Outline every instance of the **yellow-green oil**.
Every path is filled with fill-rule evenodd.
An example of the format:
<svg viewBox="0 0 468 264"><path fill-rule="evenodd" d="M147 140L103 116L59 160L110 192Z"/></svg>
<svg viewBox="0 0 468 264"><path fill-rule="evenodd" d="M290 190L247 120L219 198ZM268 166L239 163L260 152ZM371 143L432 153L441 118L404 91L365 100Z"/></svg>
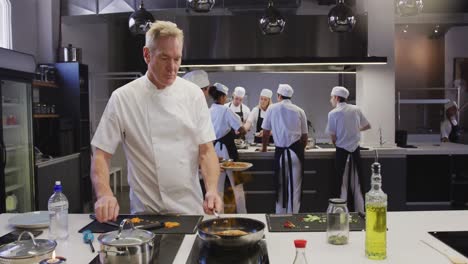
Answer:
<svg viewBox="0 0 468 264"><path fill-rule="evenodd" d="M366 204L366 230L365 251L366 255L369 259L376 260L381 260L385 259L387 254L386 249L386 233L387 229L386 222L386 215L387 209L385 204Z"/></svg>

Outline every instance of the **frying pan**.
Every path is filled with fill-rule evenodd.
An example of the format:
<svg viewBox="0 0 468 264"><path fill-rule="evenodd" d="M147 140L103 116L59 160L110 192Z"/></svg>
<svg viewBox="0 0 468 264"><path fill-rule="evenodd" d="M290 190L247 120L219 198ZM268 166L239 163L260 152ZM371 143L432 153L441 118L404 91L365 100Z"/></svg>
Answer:
<svg viewBox="0 0 468 264"><path fill-rule="evenodd" d="M216 246L226 248L230 248L249 247L254 245L260 241L263 237L265 225L264 223L254 219L237 217L228 217L224 218L215 218L201 222L198 226L198 236L206 243L210 246ZM220 235L215 233L227 230L241 230L249 234L243 235L232 236L228 235Z"/></svg>

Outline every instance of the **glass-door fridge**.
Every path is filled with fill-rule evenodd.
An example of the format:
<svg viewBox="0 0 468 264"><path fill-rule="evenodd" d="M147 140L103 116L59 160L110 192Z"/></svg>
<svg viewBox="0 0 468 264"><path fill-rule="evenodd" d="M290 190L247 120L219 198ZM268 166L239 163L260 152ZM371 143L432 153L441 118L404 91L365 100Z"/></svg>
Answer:
<svg viewBox="0 0 468 264"><path fill-rule="evenodd" d="M1 114L2 118L0 134L0 212L25 212L34 210L34 167L32 133L32 95L31 86L34 75L35 66L34 57L26 54L15 52L10 50L0 49L0 76Z"/></svg>

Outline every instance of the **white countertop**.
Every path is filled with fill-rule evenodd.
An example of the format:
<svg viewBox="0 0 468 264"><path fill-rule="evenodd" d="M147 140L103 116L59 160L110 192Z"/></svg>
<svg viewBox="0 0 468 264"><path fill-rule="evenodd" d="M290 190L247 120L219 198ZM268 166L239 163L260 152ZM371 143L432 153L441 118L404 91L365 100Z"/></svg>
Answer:
<svg viewBox="0 0 468 264"><path fill-rule="evenodd" d="M376 149L380 157L386 157L412 155L468 155L468 145L451 143L418 143L414 144L417 148L402 148L395 146L362 146L369 149L367 150L361 150L361 157L374 157ZM255 151L261 147L254 146L256 147L249 146L248 149L240 149L238 150L240 158L270 158L274 157L274 147L268 147L269 151L267 152L263 152ZM323 148L319 149L316 148L312 149L306 149L305 154L306 157L334 157L335 148Z"/></svg>
<svg viewBox="0 0 468 264"><path fill-rule="evenodd" d="M383 261L372 261L367 259L364 254L364 246L365 232L351 232L349 245L342 246L327 245L324 232L312 233L270 233L265 229L269 259L271 264L279 264L292 263L295 255L293 240L301 238L308 241L306 255L309 263L388 263L403 264L410 263L441 264L450 263L448 259L433 249L420 242L421 238L438 248L452 254L459 254L427 233L429 231L459 231L468 230L468 211L424 211L420 212L389 212L387 224L389 230L387 236L387 259ZM70 238L65 242L59 242L56 253L67 258L67 264L87 264L96 256L90 252L89 245L83 243L81 234L77 231L90 222L87 214L71 214L69 220ZM186 235L174 262L178 264L185 264L196 235ZM7 233L12 229L7 223L12 214L1 214L0 219L0 235ZM266 223L264 214L250 214L248 215L237 215L257 219ZM39 237L47 238L47 230ZM98 242L94 241L94 246L98 249Z"/></svg>

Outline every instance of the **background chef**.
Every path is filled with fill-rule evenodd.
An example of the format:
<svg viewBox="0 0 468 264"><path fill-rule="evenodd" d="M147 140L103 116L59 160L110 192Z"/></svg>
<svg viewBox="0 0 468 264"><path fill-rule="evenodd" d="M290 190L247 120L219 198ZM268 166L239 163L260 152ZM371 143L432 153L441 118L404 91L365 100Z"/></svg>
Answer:
<svg viewBox="0 0 468 264"><path fill-rule="evenodd" d="M100 222L116 219L119 213L119 206L111 190L109 180L109 169L110 159L121 141L128 165L128 181L130 188L130 207L132 214L143 213L174 214L194 214L211 213L214 209L221 210L223 206L217 191L219 173L218 160L212 142L215 137L206 101L199 87L177 76L182 56L183 32L172 22L158 21L153 24L146 34L146 42L143 51L144 59L148 66L146 75L115 90L109 100L91 144L95 149L92 162L91 177L97 200L95 204L95 213ZM204 178L206 193L204 203L198 176L199 164Z"/></svg>
<svg viewBox="0 0 468 264"><path fill-rule="evenodd" d="M340 197L346 200L351 211L364 212L364 201L363 196L364 192L363 185L363 177L359 144L361 131L369 130L371 126L358 107L345 103L350 93L345 87L337 86L332 89L330 102L334 109L328 113L328 118L327 133L331 136L331 140L336 147L336 157L335 161L336 171L336 175L332 180L332 193L333 197Z"/></svg>
<svg viewBox="0 0 468 264"><path fill-rule="evenodd" d="M257 106L253 108L245 124L246 131L250 131L253 126L254 136L254 143L262 143L262 138L263 134L262 123L264 119L267 110L271 103L272 91L268 89L262 89L260 95L259 102ZM269 143L273 143L273 138L274 137L270 136Z"/></svg>
<svg viewBox="0 0 468 264"><path fill-rule="evenodd" d="M244 98L246 93L245 89L242 87L238 86L237 88L236 86L232 95L232 101L225 104L239 116L243 124L244 122L245 124L250 113L250 108L244 104L243 103Z"/></svg>
<svg viewBox="0 0 468 264"><path fill-rule="evenodd" d="M184 79L189 81L197 85L203 92L207 101L208 106L210 106L213 102L211 96L209 96L209 92L208 92L210 85L210 83L207 72L203 70L195 70L185 74L183 77Z"/></svg>
<svg viewBox="0 0 468 264"><path fill-rule="evenodd" d="M457 105L454 101L452 101L445 105L445 119L441 123L440 132L441 130L441 138L442 142L448 142L459 143L460 137L460 127L457 121L458 106Z"/></svg>
<svg viewBox="0 0 468 264"><path fill-rule="evenodd" d="M245 130L240 117L229 108L225 103L227 99L228 91L228 87L220 83L216 83L209 89L209 93L212 97L214 101L210 108L211 118L216 137L215 144L214 144L217 155L225 159L232 159L236 162L238 159L238 154L234 139L237 131L239 135L245 135ZM237 213L247 213L243 184L236 181L232 171L227 171L221 174L218 184L218 190L221 197L223 197L226 177L229 179L235 198Z"/></svg>
<svg viewBox="0 0 468 264"><path fill-rule="evenodd" d="M275 176L277 180L277 194L276 213L298 213L300 208L300 204L302 192L302 182L304 170L304 153L307 142L307 132L308 134L307 119L304 110L295 105L290 101L293 94L293 88L287 84L280 84L277 91L277 95L278 103L271 105L267 111L262 126L263 130L262 151L265 152L269 141L270 132L272 132L275 140Z"/></svg>

